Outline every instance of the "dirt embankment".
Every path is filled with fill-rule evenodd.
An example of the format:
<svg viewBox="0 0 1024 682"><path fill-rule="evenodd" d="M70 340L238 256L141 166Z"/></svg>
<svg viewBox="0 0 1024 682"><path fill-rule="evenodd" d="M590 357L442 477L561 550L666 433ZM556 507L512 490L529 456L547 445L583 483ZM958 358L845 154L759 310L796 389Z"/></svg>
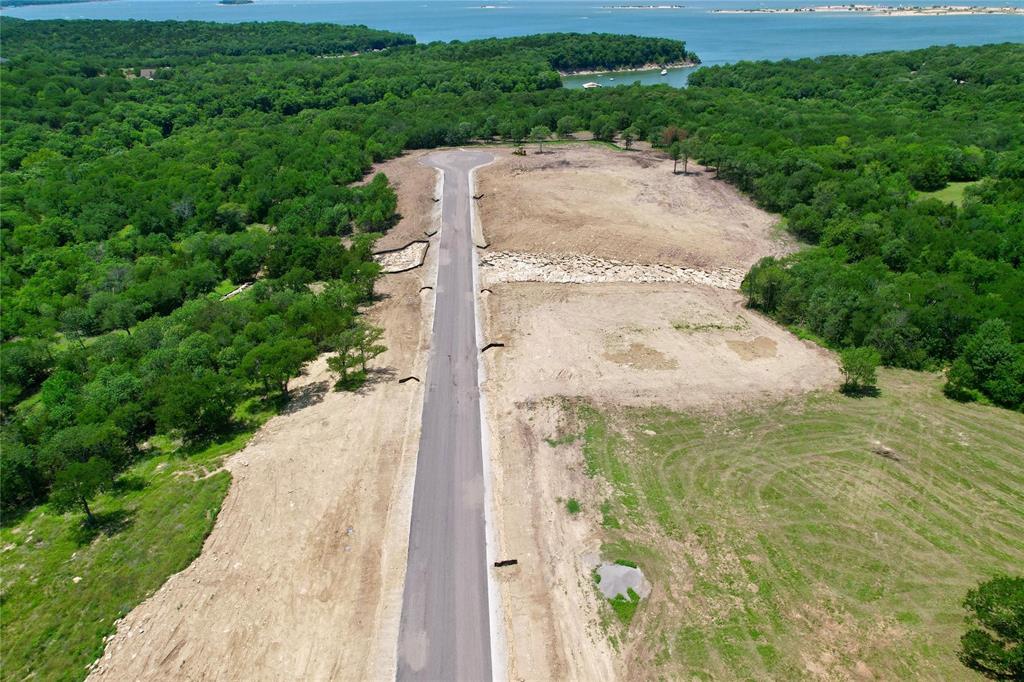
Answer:
<svg viewBox="0 0 1024 682"><path fill-rule="evenodd" d="M290 680L393 679L406 562L409 522L422 402L421 382L397 382L408 375L425 376L433 298L419 288L433 283L436 266L428 251L426 267L382 278L378 286L382 299L367 312L372 321L384 328L387 351L373 363L371 382L357 393L334 392L324 356L309 365L304 375L291 383L292 401L288 411L267 423L244 450L227 461L234 480L215 526L198 559L122 620L90 678L97 680L157 679ZM431 203L435 173L397 160L407 172L400 180L399 206L407 212L400 227L410 233L430 225L430 212L420 213L418 194ZM384 239L404 244L405 234Z"/></svg>

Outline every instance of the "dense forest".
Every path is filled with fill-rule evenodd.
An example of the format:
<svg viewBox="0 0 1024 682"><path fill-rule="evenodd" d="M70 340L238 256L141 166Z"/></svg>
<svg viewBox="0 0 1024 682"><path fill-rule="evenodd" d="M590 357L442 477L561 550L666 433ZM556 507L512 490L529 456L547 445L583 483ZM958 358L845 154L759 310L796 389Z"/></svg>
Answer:
<svg viewBox="0 0 1024 682"><path fill-rule="evenodd" d="M784 213L791 232L818 246L782 260L767 259L752 270L743 285L751 304L781 321L808 329L834 347L873 346L886 364L917 369L950 367L947 393L959 399L986 398L1005 407L1024 409L1024 134L1020 103L1024 100L1024 47L993 46L968 49L943 48L913 52L712 68L694 74L693 85L701 89L732 89L754 94L768 108L714 126L701 141L700 155L721 166L721 173L769 209ZM968 183L962 207L921 195L944 187L950 182Z"/></svg>
<svg viewBox="0 0 1024 682"><path fill-rule="evenodd" d="M407 36L329 25L108 22L25 22L4 18L0 94L3 103L0 200L2 315L2 502L6 509L40 502L65 467L102 457L117 469L144 455L147 440L160 433L198 442L231 429L246 401L276 399L304 362L360 328L359 307L371 300L377 268L370 258L373 238L395 222L396 199L384 176L356 186L374 163L407 149L525 138L539 125L566 134L585 129L608 141L624 130L661 144L666 126L686 128L685 152L709 164L767 208L784 214L788 229L815 246L791 257L759 263L743 284L752 305L837 347L872 345L894 366L950 369L950 394L1019 408L1024 401L1024 215L1024 128L1018 103L1024 99L1024 46L1004 45L706 68L693 75L690 89L629 86L587 92L562 89L557 71L697 59L679 42L624 36L564 34L415 46ZM951 181L969 182L962 208L921 196ZM238 284L254 282L242 295L224 298Z"/></svg>
<svg viewBox="0 0 1024 682"><path fill-rule="evenodd" d="M3 25L5 54L49 56L58 55L97 62L114 59L145 58L167 64L215 56L266 55L296 53L315 55L340 54L383 49L416 43L412 36L356 26L329 24L299 24L287 22L255 22L231 24L194 21L67 20L31 21L6 20Z"/></svg>

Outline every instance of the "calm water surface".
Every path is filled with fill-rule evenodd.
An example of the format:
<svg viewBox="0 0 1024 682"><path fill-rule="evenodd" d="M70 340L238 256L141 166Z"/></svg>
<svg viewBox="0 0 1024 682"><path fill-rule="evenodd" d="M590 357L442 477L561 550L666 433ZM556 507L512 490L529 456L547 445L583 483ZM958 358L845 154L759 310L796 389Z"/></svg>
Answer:
<svg viewBox="0 0 1024 682"><path fill-rule="evenodd" d="M815 14L789 15L735 15L711 13L715 8L789 7L829 4L826 0L804 1L754 0L258 0L251 5L221 6L214 0L105 0L100 2L7 9L2 14L30 19L63 18L242 21L287 21L355 23L412 34L420 41L463 40L556 31L626 33L682 39L708 64L727 63L745 59L774 59L915 48L944 44L975 44L1024 41L1024 16L888 17ZM656 73L615 75L628 81L684 83L688 71L679 71L663 77ZM615 5L664 4L684 5L683 9L611 9ZM1024 0L963 0L964 3L1024 7ZM924 0L915 0L915 4L930 4ZM900 4L894 0L879 4Z"/></svg>

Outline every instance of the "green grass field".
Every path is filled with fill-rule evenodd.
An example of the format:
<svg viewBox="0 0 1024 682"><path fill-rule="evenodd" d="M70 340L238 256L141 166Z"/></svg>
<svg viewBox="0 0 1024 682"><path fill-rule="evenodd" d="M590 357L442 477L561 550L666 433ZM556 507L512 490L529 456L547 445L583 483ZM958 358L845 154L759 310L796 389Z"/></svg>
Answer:
<svg viewBox="0 0 1024 682"><path fill-rule="evenodd" d="M921 200L932 198L958 206L962 206L966 188L976 184L979 181L971 181L967 182L949 182L945 188L931 192L918 192L918 199Z"/></svg>
<svg viewBox="0 0 1024 682"><path fill-rule="evenodd" d="M635 558L655 585L651 596L640 605L624 638L628 669L650 679L869 679L975 679L955 658L964 619L960 604L967 589L996 572L1021 572L1024 555L1024 415L988 407L960 404L942 397L938 376L904 371L882 371L879 397L855 399L831 393L716 417L636 409L604 412L583 404L568 407L568 431L582 434L588 472L609 480L615 493L608 499L580 500L585 508L601 509L605 536L604 555Z"/></svg>
<svg viewBox="0 0 1024 682"><path fill-rule="evenodd" d="M101 523L92 531L83 527L81 514L56 515L44 504L0 530L0 543L3 571L0 640L3 680L79 680L87 675L86 667L103 653L103 638L114 631L114 622L159 588L170 575L185 568L198 553L211 530L230 483L230 474L218 470L225 456L242 448L252 433L249 429L229 439L196 452L175 451L165 439L155 439L159 453L126 470L112 492L98 496L92 508Z"/></svg>

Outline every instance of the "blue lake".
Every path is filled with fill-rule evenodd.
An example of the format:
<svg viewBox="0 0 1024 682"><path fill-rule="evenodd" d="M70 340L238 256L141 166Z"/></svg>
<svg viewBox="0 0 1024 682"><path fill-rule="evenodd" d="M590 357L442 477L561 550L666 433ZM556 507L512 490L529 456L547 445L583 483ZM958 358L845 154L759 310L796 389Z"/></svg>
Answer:
<svg viewBox="0 0 1024 682"><path fill-rule="evenodd" d="M683 39L707 64L726 63L746 59L774 59L914 48L945 44L975 44L1024 41L1024 16L974 16L890 17L832 14L714 14L713 9L811 6L829 3L760 0L472 0L258 0L249 5L221 6L214 0L106 0L97 2L4 9L3 15L34 19L61 18L244 21L281 21L355 23L413 34L419 41L462 40L555 31L627 33ZM640 81L684 83L686 72L661 77L656 73L639 75ZM971 0L969 4L1024 7L1024 0ZM614 9L609 6L663 4L685 5L680 9Z"/></svg>

